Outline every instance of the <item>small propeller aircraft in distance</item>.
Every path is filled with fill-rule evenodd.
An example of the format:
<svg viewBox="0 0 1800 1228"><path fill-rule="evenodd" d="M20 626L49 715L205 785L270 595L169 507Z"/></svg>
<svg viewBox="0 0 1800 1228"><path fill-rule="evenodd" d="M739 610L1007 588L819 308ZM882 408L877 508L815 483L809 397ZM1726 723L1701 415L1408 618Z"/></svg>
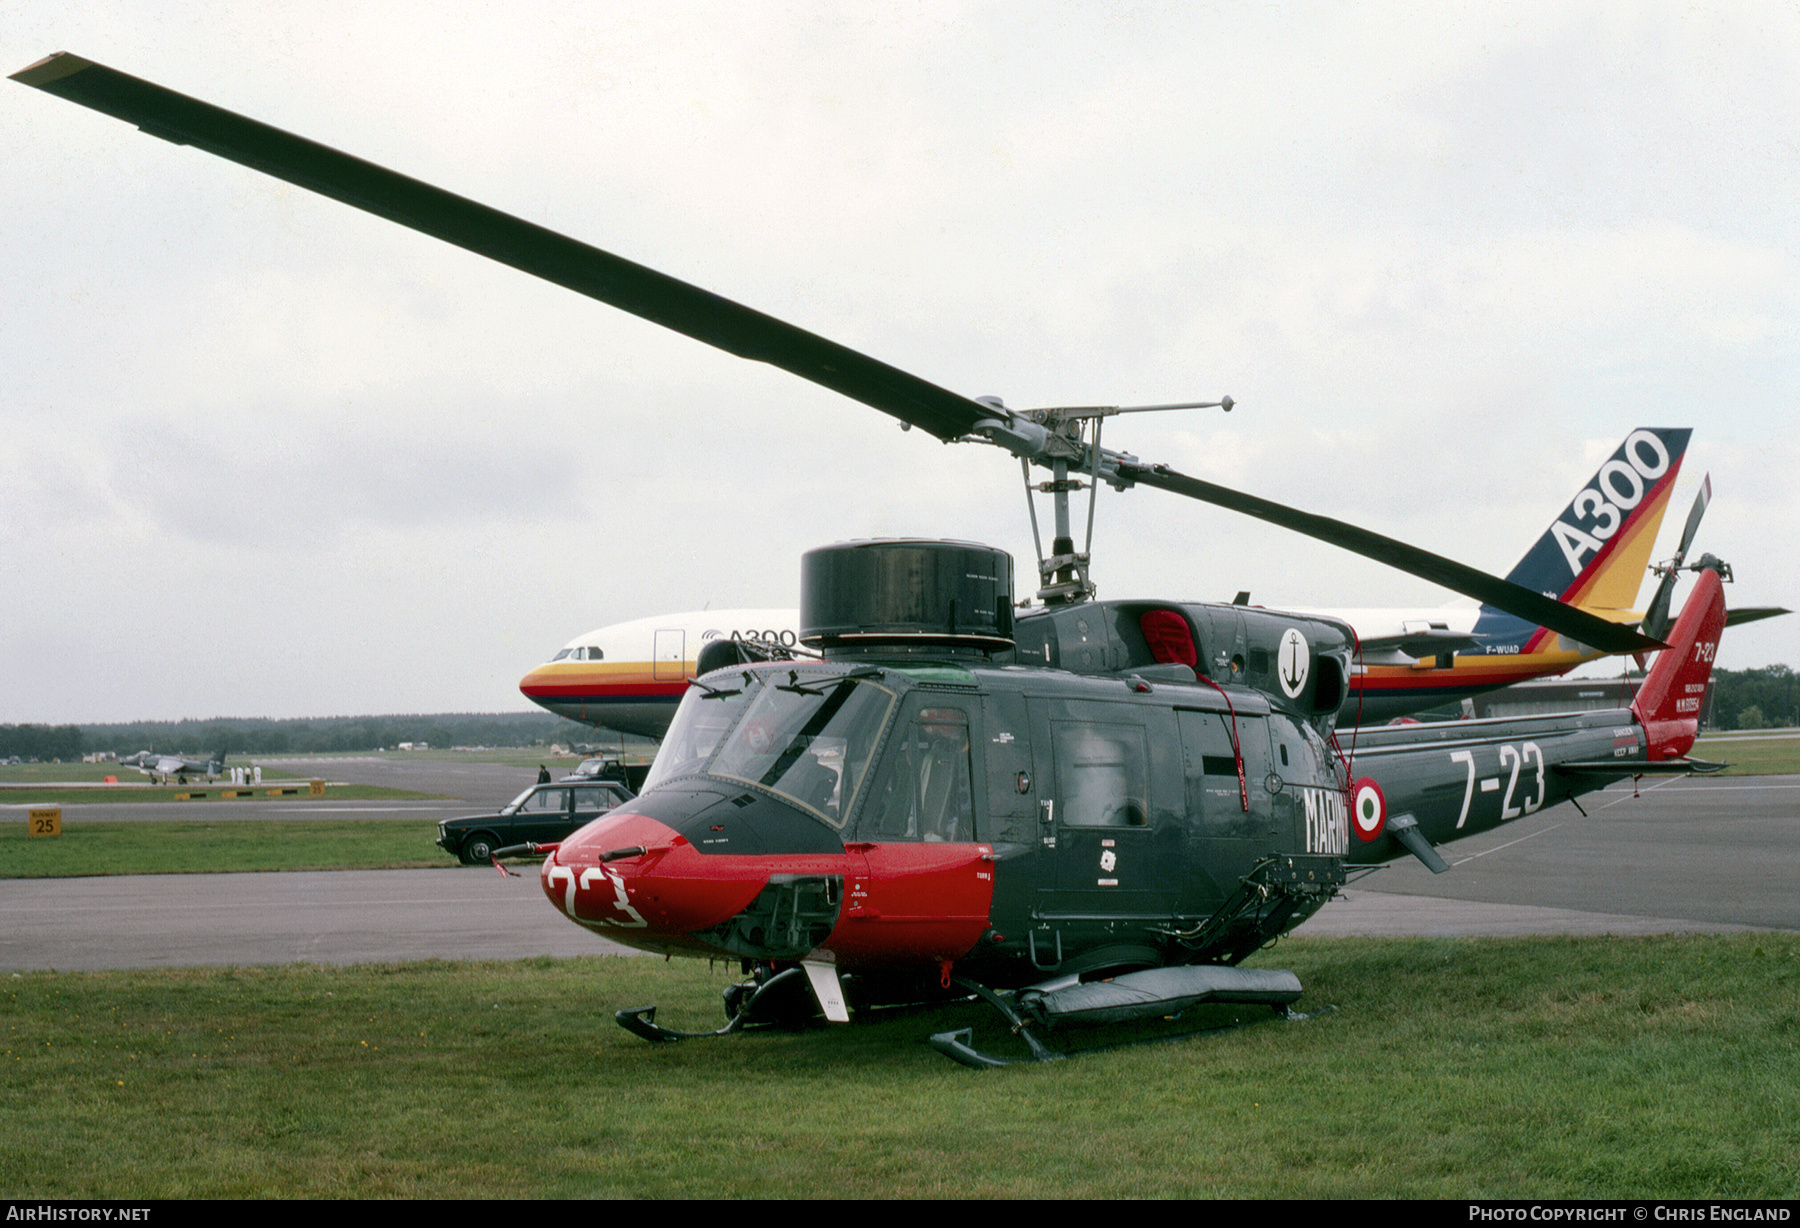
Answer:
<svg viewBox="0 0 1800 1228"><path fill-rule="evenodd" d="M1203 1001L1263 1003L1285 1012L1303 993L1293 973L1238 965L1325 905L1355 865L1410 854L1443 871L1432 845L1491 828L1624 777L1705 769L1688 758L1725 615L1719 567L1703 564L1666 644L1549 596L1358 527L1218 486L1100 445L1101 423L1119 407L1010 410L995 399L970 399L729 300L396 173L66 53L14 74L28 84L472 250L741 356L773 364L948 442L988 443L1049 471L1055 518L1049 552L1039 549L1037 607L1017 612L1010 555L978 543L916 540L838 543L803 557L796 648L725 641L727 662L688 686L641 795L557 844L509 851L546 855L538 873L547 898L576 924L644 950L740 961L746 979L726 990L727 1030L794 1013L847 1021L850 1009L976 994L999 1008L1040 1057L1053 1056L1030 1029L1167 1016ZM1232 509L1374 558L1603 653L1662 651L1629 710L1406 726L1334 736L1352 683L1356 632L1339 618L1162 599L1097 600L1071 533L1067 494L1085 485L1143 486ZM1606 488L1639 490L1663 461L1642 439ZM620 1023L654 1041L685 1035L655 1023L653 1007L619 1012ZM965 1031L933 1038L940 1050L969 1064L991 1064Z"/></svg>
<svg viewBox="0 0 1800 1228"><path fill-rule="evenodd" d="M1342 620L1354 627L1358 651L1340 720L1349 724L1374 724L1532 678L1560 674L1603 654L1519 620L1490 604L1478 608L1299 610ZM578 637L521 679L520 691L533 702L567 719L630 734L662 737L706 645L722 638L793 648L797 643L797 609L736 609L669 614L600 628ZM1506 577L1511 582L1616 622L1632 622L1641 617L1633 607L1692 432L1685 428L1639 428L1629 433Z"/></svg>

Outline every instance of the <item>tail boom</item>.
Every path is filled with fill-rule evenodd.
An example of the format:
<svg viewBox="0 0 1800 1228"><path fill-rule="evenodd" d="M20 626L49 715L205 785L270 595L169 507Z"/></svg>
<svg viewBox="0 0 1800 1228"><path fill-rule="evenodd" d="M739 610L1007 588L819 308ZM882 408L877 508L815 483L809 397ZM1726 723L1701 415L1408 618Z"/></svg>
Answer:
<svg viewBox="0 0 1800 1228"><path fill-rule="evenodd" d="M1646 758L1652 762L1684 758L1694 742L1720 636L1727 617L1720 576L1711 569L1702 570L1664 649L1659 655L1632 705L1632 713L1647 732Z"/></svg>

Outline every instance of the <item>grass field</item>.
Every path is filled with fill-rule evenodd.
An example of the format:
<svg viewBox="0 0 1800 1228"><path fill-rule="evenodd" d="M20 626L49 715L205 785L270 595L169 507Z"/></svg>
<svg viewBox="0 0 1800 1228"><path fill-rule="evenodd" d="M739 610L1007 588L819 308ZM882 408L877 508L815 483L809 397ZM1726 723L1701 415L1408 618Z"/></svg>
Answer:
<svg viewBox="0 0 1800 1228"><path fill-rule="evenodd" d="M451 856L435 846L436 823L417 819L370 820L289 818L111 822L72 822L65 813L62 836L30 838L22 811L17 822L0 823L0 879L135 874L368 869L428 867L441 868L457 864Z"/></svg>
<svg viewBox="0 0 1800 1228"><path fill-rule="evenodd" d="M103 788L73 788L52 786L11 788L0 791L0 804L16 807L46 806L77 809L90 804L236 800L263 802L278 800L289 803L310 800L308 782L279 781L256 786L206 785L122 785ZM329 784L323 798L341 800L416 800L440 798L444 795L357 784ZM238 792L249 796L228 800L226 792ZM295 790L276 797L271 795L277 790Z"/></svg>
<svg viewBox="0 0 1800 1228"><path fill-rule="evenodd" d="M1302 1023L1264 1022L1223 1034L1043 1066L977 1072L952 1065L921 1043L930 1031L973 1025L977 1044L1004 1043L997 1015L973 1006L890 1012L845 1027L650 1046L610 1023L613 1008L656 1001L675 1026L714 1026L727 969L647 958L16 975L5 990L4 1093L12 1143L0 1156L0 1186L10 1198L167 1198L220 1196L765 1197L1793 1197L1800 1170L1800 935L1767 934L1646 939L1291 941L1259 962L1294 968L1308 988L1302 1006L1339 1008Z"/></svg>
<svg viewBox="0 0 1800 1228"><path fill-rule="evenodd" d="M375 759L398 762L489 763L528 768L546 765L557 775L574 770L584 756L527 747L478 750L432 750L365 752L351 755L327 755L231 756L228 764L262 763L265 776L292 777L303 781L315 777L331 778L333 765L349 759ZM147 782L150 778L130 768L122 768L116 763L0 764L0 784L51 782L103 782L108 775L116 777L123 786ZM626 758L629 763L648 762L648 757L633 748Z"/></svg>
<svg viewBox="0 0 1800 1228"><path fill-rule="evenodd" d="M1746 737L1715 736L1700 738L1691 752L1694 757L1715 762L1727 762L1731 765L1726 775L1800 774L1800 735Z"/></svg>
<svg viewBox="0 0 1800 1228"><path fill-rule="evenodd" d="M1244 1008L1194 1013L1195 1027L1243 1014L1255 1025L1174 1044L1095 1055L1070 1063L982 1072L955 1067L921 1043L931 1031L973 1026L978 1046L1006 1049L1005 1029L986 1007L884 1012L851 1026L650 1047L611 1024L612 1009L660 1002L662 1023L715 1027L728 968L650 958L13 974L0 993L0 1091L14 1143L0 1155L0 1190L12 1198L350 1197L1482 1197L1792 1198L1800 1187L1800 934L1639 939L1291 940L1252 962L1295 969L1308 989L1302 1009L1339 1009L1293 1025ZM63 838L28 841L23 821L0 823L5 875L448 866L429 821L292 819L87 823L66 818ZM1734 740L1695 754L1781 772L1800 772L1800 739Z"/></svg>
<svg viewBox="0 0 1800 1228"><path fill-rule="evenodd" d="M43 784L47 787L69 784L103 784L110 775L118 781L116 788L121 790L156 787L149 776L113 763L66 763L49 764L0 765L0 784L15 785ZM329 771L314 772L310 769L293 770L284 764L282 770L264 769L269 781L260 787L271 787L277 783L304 783L315 775L329 777ZM217 784L207 785L202 774L191 787L200 789L217 788ZM322 762L320 768L329 768L329 762Z"/></svg>

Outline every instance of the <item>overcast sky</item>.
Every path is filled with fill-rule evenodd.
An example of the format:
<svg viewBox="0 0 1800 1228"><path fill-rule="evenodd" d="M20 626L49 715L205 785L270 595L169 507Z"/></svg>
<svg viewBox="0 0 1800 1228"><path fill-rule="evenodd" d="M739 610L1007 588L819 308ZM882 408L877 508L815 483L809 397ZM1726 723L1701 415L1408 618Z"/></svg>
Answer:
<svg viewBox="0 0 1800 1228"><path fill-rule="evenodd" d="M64 49L386 165L724 294L968 395L999 394L1013 407L1237 398L1238 409L1127 418L1105 443L1504 573L1632 426L1696 429L1659 552L1666 554L1705 471L1716 493L1698 543L1737 567L1730 603L1800 605L1797 413L1800 23L1793 6L614 3L153 5L14 0L0 25L5 73ZM903 534L978 539L1012 550L1029 589L1031 541L1016 462L996 449L945 446L874 411L382 221L8 81L1 84L0 275L0 722L519 710L518 678L582 630L664 611L795 603L800 553L832 539ZM1101 593L1330 607L1443 604L1453 595L1376 564L1154 490L1103 497L1095 547ZM1800 617L1728 634L1721 665L1800 664Z"/></svg>

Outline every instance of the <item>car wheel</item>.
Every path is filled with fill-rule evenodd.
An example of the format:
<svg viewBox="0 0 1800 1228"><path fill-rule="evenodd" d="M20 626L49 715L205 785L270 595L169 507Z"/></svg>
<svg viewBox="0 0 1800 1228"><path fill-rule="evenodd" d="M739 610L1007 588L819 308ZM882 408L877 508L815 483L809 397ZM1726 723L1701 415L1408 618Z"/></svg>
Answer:
<svg viewBox="0 0 1800 1228"><path fill-rule="evenodd" d="M486 831L477 831L466 838L462 846L461 858L467 864L476 865L490 862L494 851L499 845L497 838L491 833Z"/></svg>

